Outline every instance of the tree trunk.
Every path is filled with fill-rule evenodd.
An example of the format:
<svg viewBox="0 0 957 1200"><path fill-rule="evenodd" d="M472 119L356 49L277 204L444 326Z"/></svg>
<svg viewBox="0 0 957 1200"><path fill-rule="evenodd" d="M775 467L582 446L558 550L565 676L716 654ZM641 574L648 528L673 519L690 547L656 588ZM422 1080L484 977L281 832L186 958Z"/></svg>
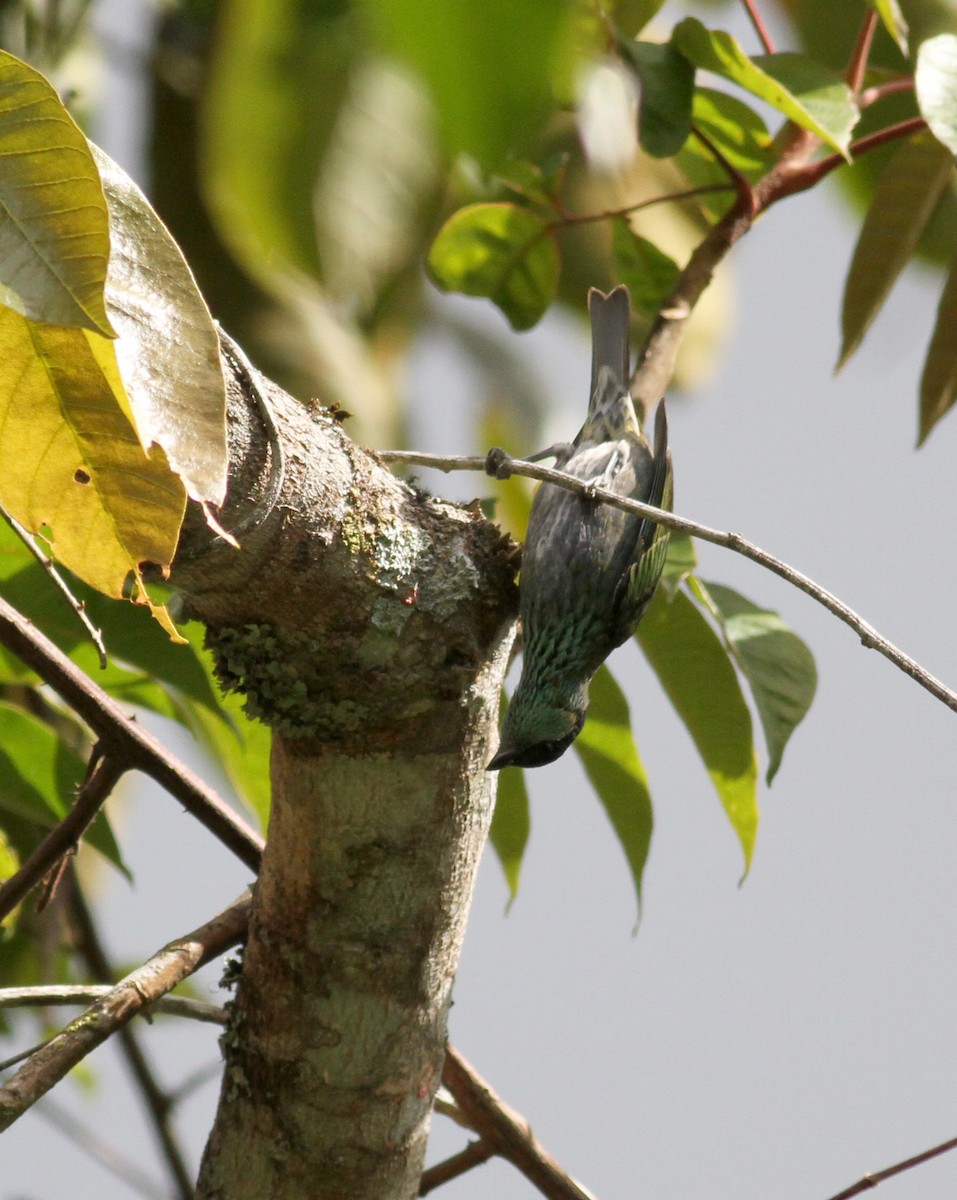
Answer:
<svg viewBox="0 0 957 1200"><path fill-rule="evenodd" d="M477 511L434 500L399 481L351 443L323 410L311 413L263 380L236 378L230 385L231 487L223 524L241 527L250 504L269 504L237 550L213 538L195 513L187 526L173 577L190 613L205 621L226 683L245 691L251 711L274 727L272 817L231 1024L224 1038L226 1065L218 1112L201 1168L199 1196L239 1200L398 1198L416 1196L432 1102L442 1065L449 1001L477 865L490 821L494 784L484 768L495 746L499 694L512 640L515 588L507 542ZM278 503L270 504L278 457L254 401L257 382L270 399L286 453Z"/></svg>

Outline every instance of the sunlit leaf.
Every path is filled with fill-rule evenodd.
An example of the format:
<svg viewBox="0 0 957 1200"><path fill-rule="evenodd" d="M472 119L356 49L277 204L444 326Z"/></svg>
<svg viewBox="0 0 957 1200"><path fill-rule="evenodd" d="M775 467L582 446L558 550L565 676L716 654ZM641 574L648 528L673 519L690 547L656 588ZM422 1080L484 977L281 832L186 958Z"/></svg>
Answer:
<svg viewBox="0 0 957 1200"><path fill-rule="evenodd" d="M732 36L721 31L709 31L695 18L689 17L680 22L673 31L672 40L677 47L696 67L714 72L742 87L803 128L813 133L842 154L846 154L852 129L859 115L846 83L822 65L802 55L785 53L749 58Z"/></svg>
<svg viewBox="0 0 957 1200"><path fill-rule="evenodd" d="M640 82L639 121L638 125L640 145L648 153L657 157L668 157L676 153L685 142L690 132L692 99L694 88L694 70L689 61L670 44L621 39L619 45L626 61L632 66Z"/></svg>
<svg viewBox="0 0 957 1200"><path fill-rule="evenodd" d="M671 292L680 274L680 269L673 259L648 240L633 231L625 217L618 217L612 221L612 249L616 278L629 286L633 310L652 320L656 316L662 304Z"/></svg>
<svg viewBox="0 0 957 1200"><path fill-rule="evenodd" d="M735 591L722 585L695 580L692 586L718 619L741 671L748 682L765 735L768 749L767 783L771 782L779 767L788 740L809 709L816 689L817 673L813 656L807 646L784 622L777 613L760 608Z"/></svg>
<svg viewBox="0 0 957 1200"><path fill-rule="evenodd" d="M957 258L955 258L948 273L940 298L935 325L921 378L918 446L926 439L936 424L952 407L957 396L957 339L954 332L957 327Z"/></svg>
<svg viewBox="0 0 957 1200"><path fill-rule="evenodd" d="M93 148L110 208L111 254L107 279L107 307L119 337L113 344L135 425L145 447L158 444L194 499L220 505L225 497L228 462L226 438L225 391L218 336L209 312L179 248L137 185L103 151Z"/></svg>
<svg viewBox="0 0 957 1200"><path fill-rule="evenodd" d="M442 289L491 299L503 312L515 330L529 329L541 319L555 295L560 269L558 250L548 225L536 214L512 204L492 203L471 205L453 214L440 230L429 253L428 265L435 281Z"/></svg>
<svg viewBox="0 0 957 1200"><path fill-rule="evenodd" d="M82 327L109 337L114 334L105 309L103 291L109 251L109 228L104 196L87 141L44 76L6 52L0 51L0 156L4 165L0 177L0 301L26 317L55 324Z"/></svg>
<svg viewBox="0 0 957 1200"><path fill-rule="evenodd" d="M877 12L886 30L905 56L908 52L907 40L908 36L908 27L897 0L865 0L869 5Z"/></svg>
<svg viewBox="0 0 957 1200"><path fill-rule="evenodd" d="M496 801L489 837L503 871L509 891L509 907L517 896L522 862L530 832L530 818L528 797L524 779L524 772L512 770L498 773Z"/></svg>
<svg viewBox="0 0 957 1200"><path fill-rule="evenodd" d="M589 691L589 709L585 726L574 743L574 747L619 840L629 865L640 911L642 876L648 853L653 825L651 798L646 774L633 739L628 705L624 695L606 667L602 665L592 680Z"/></svg>
<svg viewBox="0 0 957 1200"><path fill-rule="evenodd" d="M953 153L957 153L957 33L942 33L922 41L918 49L914 81L919 109L933 134Z"/></svg>
<svg viewBox="0 0 957 1200"><path fill-rule="evenodd" d="M679 591L670 603L659 591L638 628L637 637L640 645L697 748L743 850L746 872L750 864L758 828L757 771L751 719L733 664L710 622L684 591Z"/></svg>
<svg viewBox="0 0 957 1200"><path fill-rule="evenodd" d="M874 193L855 248L845 285L842 309L842 344L838 366L842 367L857 348L884 302L899 274L912 255L944 190L954 178L953 156L937 139L925 131L908 139L896 149Z"/></svg>
<svg viewBox="0 0 957 1200"><path fill-rule="evenodd" d="M730 94L703 87L695 89L692 117L695 128L699 129L732 166L750 176L755 176L769 169L773 157L772 139L762 118L745 102ZM692 134L687 143L689 151L713 161L713 154L702 141Z"/></svg>
<svg viewBox="0 0 957 1200"><path fill-rule="evenodd" d="M186 501L185 491L158 448L146 455L118 401L123 386L109 356L112 343L89 331L32 323L10 309L0 309L0 458L5 467L0 476L0 505L30 531L48 533L56 557L98 591L120 598L130 575L139 582L142 600L147 600L139 574L143 561L166 566L173 556Z"/></svg>
<svg viewBox="0 0 957 1200"><path fill-rule="evenodd" d="M567 60L572 45L569 33L569 6L562 0L543 0L517 5L510 0L486 0L478 5L469 0L423 0L411 5L404 0L365 0L365 7L371 13L382 49L414 68L433 98L444 142L450 154L468 153L489 169L498 166L509 150L518 155L535 143L551 105L555 72L568 72Z"/></svg>

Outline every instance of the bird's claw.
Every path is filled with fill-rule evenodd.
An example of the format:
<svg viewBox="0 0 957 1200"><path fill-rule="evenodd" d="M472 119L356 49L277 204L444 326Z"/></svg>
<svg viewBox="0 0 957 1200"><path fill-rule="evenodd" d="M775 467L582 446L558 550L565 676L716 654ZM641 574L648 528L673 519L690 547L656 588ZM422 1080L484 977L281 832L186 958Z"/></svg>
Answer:
<svg viewBox="0 0 957 1200"><path fill-rule="evenodd" d="M510 478L512 473L508 454L501 447L492 447L487 454L486 463L486 473L491 477L503 480Z"/></svg>

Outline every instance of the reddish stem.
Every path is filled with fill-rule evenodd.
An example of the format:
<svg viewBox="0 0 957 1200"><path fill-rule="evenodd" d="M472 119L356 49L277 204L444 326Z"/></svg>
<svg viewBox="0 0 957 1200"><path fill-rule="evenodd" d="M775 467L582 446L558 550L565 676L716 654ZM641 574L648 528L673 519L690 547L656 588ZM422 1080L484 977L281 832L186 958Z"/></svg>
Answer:
<svg viewBox="0 0 957 1200"><path fill-rule="evenodd" d="M845 80L853 95L857 96L861 89L865 72L878 19L877 13L873 10L868 10L863 20L845 72Z"/></svg>
<svg viewBox="0 0 957 1200"><path fill-rule="evenodd" d="M766 53L775 54L775 46L768 30L753 0L743 0L744 7L749 18Z"/></svg>

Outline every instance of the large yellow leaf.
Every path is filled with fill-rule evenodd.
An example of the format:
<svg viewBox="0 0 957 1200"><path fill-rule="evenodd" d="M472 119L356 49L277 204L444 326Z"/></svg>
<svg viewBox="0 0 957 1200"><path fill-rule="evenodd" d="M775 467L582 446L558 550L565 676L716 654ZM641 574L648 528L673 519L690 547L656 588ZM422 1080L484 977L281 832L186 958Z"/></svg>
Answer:
<svg viewBox="0 0 957 1200"><path fill-rule="evenodd" d="M104 305L103 292L109 246L107 211L100 180L85 137L65 109L52 86L39 73L10 54L0 51L0 222L0 301L37 320L84 327L111 336L113 332Z"/></svg>
<svg viewBox="0 0 957 1200"><path fill-rule="evenodd" d="M186 501L185 487L169 468L161 448L145 452L121 407L122 385L107 340L87 331L31 322L10 309L0 308L0 457L0 506L32 531L46 534L58 559L93 587L116 598L129 593L131 576L138 586L138 599L149 604L140 573L142 563L154 563L165 571L174 552Z"/></svg>

